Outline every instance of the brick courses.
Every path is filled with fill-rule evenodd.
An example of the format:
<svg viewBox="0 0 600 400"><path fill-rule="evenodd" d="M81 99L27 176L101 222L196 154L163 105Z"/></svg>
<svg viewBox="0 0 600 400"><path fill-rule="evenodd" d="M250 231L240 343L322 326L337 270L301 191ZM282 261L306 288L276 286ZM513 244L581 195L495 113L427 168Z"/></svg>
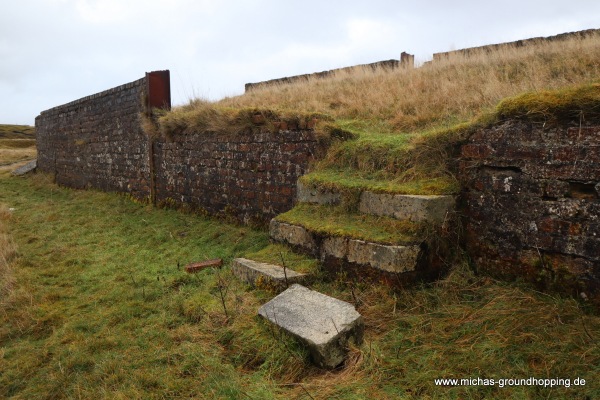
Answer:
<svg viewBox="0 0 600 400"><path fill-rule="evenodd" d="M151 138L146 135L141 126L142 115L147 111L144 102L148 95L148 77L43 112L35 119L38 151L38 168L42 171L54 173L58 184L76 188L91 187L107 191L127 193L138 199L152 200L161 205L181 205L213 214L227 214L243 222L264 224L273 216L291 209L295 200L297 178L306 172L309 162L319 150L319 143L312 128L302 129L282 121L277 132L232 133L228 134L210 132L174 133L168 138Z"/></svg>
<svg viewBox="0 0 600 400"><path fill-rule="evenodd" d="M466 226L466 243L468 252L479 269L501 278L524 279L544 289L552 289L591 299L596 305L600 306L600 159L600 126L543 125L519 121L507 121L491 128L478 130L462 148L460 176L464 187L464 207Z"/></svg>

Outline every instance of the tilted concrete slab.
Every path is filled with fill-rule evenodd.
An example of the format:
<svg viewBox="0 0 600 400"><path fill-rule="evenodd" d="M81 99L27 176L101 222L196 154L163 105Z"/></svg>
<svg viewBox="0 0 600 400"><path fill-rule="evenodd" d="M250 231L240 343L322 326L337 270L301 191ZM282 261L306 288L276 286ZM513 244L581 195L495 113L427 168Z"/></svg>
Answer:
<svg viewBox="0 0 600 400"><path fill-rule="evenodd" d="M387 216L417 222L425 221L430 222L442 222L446 216L447 212L452 210L455 206L455 200L453 196L445 195L407 195L383 194L366 191L361 193L359 208L360 212L380 216Z"/></svg>
<svg viewBox="0 0 600 400"><path fill-rule="evenodd" d="M318 248L314 237L311 232L301 226L280 222L272 218L269 228L270 236L275 241L288 243L293 246L297 246L314 255L318 255Z"/></svg>
<svg viewBox="0 0 600 400"><path fill-rule="evenodd" d="M286 283L290 284L302 281L306 276L306 274L299 273L288 268L283 268L282 266L260 262L243 258L235 258L232 264L232 271L239 279L253 286L263 282L267 284L274 284L280 287L285 287Z"/></svg>
<svg viewBox="0 0 600 400"><path fill-rule="evenodd" d="M312 186L303 184L299 179L297 185L297 201L302 203L306 203L326 205L335 205L339 204L341 200L341 196L339 192L327 189L320 187L312 187Z"/></svg>
<svg viewBox="0 0 600 400"><path fill-rule="evenodd" d="M364 330L364 323L362 317L351 304L309 289L299 284L295 284L261 307L257 313L271 322L302 341L308 348L314 363L323 368L334 368L343 362L347 354L347 344L351 337L358 345L362 342Z"/></svg>

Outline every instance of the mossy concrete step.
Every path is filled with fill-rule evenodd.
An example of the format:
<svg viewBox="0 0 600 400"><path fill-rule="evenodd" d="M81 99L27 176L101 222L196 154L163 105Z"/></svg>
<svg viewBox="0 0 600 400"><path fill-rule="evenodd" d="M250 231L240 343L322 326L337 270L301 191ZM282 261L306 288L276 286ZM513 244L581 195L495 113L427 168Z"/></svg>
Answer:
<svg viewBox="0 0 600 400"><path fill-rule="evenodd" d="M289 284L302 282L306 277L306 274L299 273L288 268L284 268L281 266L252 260L244 258L235 258L232 264L232 272L241 280L253 286L275 286L280 288L284 288Z"/></svg>
<svg viewBox="0 0 600 400"><path fill-rule="evenodd" d="M352 265L367 266L383 271L394 273L401 273L415 270L421 251L420 242L397 244L391 244L377 243L349 237L330 235L314 231L302 226L283 222L273 219L270 224L270 235L273 241L286 243L307 253L319 258L323 261L330 260L337 260L342 263L348 263Z"/></svg>
<svg viewBox="0 0 600 400"><path fill-rule="evenodd" d="M338 205L341 201L341 196L339 192L335 190L318 186L307 185L298 180L297 183L297 202L304 203L326 205Z"/></svg>
<svg viewBox="0 0 600 400"><path fill-rule="evenodd" d="M449 212L455 207L455 200L453 195L416 195L377 193L370 191L361 191L358 209L362 213L379 216L386 216L416 222L426 222L441 223ZM320 186L311 186L298 181L297 188L297 202L304 203L326 205L336 205L341 203L341 194L333 189Z"/></svg>
<svg viewBox="0 0 600 400"><path fill-rule="evenodd" d="M294 284L285 291L259 308L258 314L290 334L297 338L308 347L313 362L324 368L334 368L341 364L346 358L348 341L352 338L359 345L363 341L364 325L363 318L355 309L353 305L307 288L298 284Z"/></svg>
<svg viewBox="0 0 600 400"><path fill-rule="evenodd" d="M361 193L359 207L359 212L380 216L387 216L417 222L428 222L439 223L443 222L447 215L455 206L455 200L453 196L447 195L412 195L384 194L365 191Z"/></svg>

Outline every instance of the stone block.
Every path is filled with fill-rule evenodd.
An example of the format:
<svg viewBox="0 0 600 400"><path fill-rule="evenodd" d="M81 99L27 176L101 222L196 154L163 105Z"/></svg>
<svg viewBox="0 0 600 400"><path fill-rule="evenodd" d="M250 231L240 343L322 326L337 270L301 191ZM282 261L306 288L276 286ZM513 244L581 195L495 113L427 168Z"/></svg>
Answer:
<svg viewBox="0 0 600 400"><path fill-rule="evenodd" d="M358 345L362 342L364 327L363 318L351 304L309 289L296 283L285 291L261 307L257 313L290 334L297 338L308 347L312 359L315 364L323 368L334 368L343 362L347 354L347 344L351 337Z"/></svg>
<svg viewBox="0 0 600 400"><path fill-rule="evenodd" d="M352 263L368 265L374 268L390 272L399 273L416 270L415 269L420 252L420 247L417 245L408 246L386 245L358 240L349 240L348 245L347 261Z"/></svg>
<svg viewBox="0 0 600 400"><path fill-rule="evenodd" d="M321 258L324 259L327 257L332 257L342 259L346 258L348 254L348 245L349 239L344 237L327 237L322 241L321 246Z"/></svg>
<svg viewBox="0 0 600 400"><path fill-rule="evenodd" d="M361 194L359 208L360 212L380 216L390 216L398 219L409 220L415 222L443 222L447 212L453 209L455 202L453 196L445 195L404 195L382 194L366 191Z"/></svg>
<svg viewBox="0 0 600 400"><path fill-rule="evenodd" d="M288 268L284 268L280 266L256 261L243 258L235 258L232 264L232 271L239 279L255 287L259 281L274 284L279 287L285 287L287 278L287 284L297 283L303 280L306 276L306 274L299 273Z"/></svg>
<svg viewBox="0 0 600 400"><path fill-rule="evenodd" d="M33 160L17 168L13 171L12 171L11 175L16 176L21 176L33 171L35 171L37 167L37 160Z"/></svg>
<svg viewBox="0 0 600 400"><path fill-rule="evenodd" d="M310 252L312 254L318 254L318 248L314 237L308 230L301 226L293 225L285 223L272 219L269 226L270 237L277 242L284 242L290 244L290 245L299 247L306 251Z"/></svg>
<svg viewBox="0 0 600 400"><path fill-rule="evenodd" d="M326 205L335 205L340 203L341 197L339 192L334 191L326 189L319 187L314 187L307 185L303 184L299 179L297 185L297 201L302 203L306 203Z"/></svg>

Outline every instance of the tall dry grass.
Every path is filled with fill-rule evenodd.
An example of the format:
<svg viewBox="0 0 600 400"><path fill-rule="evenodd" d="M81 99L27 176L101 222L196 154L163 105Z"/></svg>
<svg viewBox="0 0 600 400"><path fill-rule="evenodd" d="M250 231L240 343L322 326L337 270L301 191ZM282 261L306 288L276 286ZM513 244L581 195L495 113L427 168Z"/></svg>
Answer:
<svg viewBox="0 0 600 400"><path fill-rule="evenodd" d="M340 72L327 79L313 79L303 82L257 89L243 95L223 99L216 105L235 108L250 107L281 109L292 109L297 111L326 113L338 119L356 119L377 122L378 127L382 124L392 130L408 132L442 126L468 120L483 111L493 108L501 99L528 91L555 89L572 85L591 83L600 79L600 35L584 38L576 38L559 42L542 42L536 45L518 48L513 46L508 46L493 52L476 52L468 56L457 54L445 60L435 62L416 69L391 71L364 69L356 69L352 72Z"/></svg>
<svg viewBox="0 0 600 400"><path fill-rule="evenodd" d="M17 253L17 247L11 239L8 233L5 222L11 217L11 211L4 205L0 205L0 305L4 305L9 298L15 283L15 281L11 267L11 262Z"/></svg>

